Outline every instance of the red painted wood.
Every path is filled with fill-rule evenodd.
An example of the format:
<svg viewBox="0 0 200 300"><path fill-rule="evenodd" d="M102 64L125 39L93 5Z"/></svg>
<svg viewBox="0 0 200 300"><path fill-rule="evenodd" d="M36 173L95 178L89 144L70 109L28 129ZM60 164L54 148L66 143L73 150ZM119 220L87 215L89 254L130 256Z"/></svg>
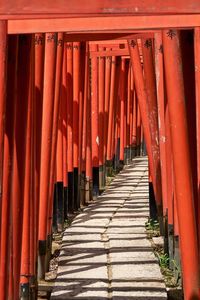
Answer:
<svg viewBox="0 0 200 300"><path fill-rule="evenodd" d="M68 168L68 172L73 172L73 45L72 43L68 43L66 44L67 52L67 135L68 139L67 148L67 158Z"/></svg>
<svg viewBox="0 0 200 300"><path fill-rule="evenodd" d="M115 89L116 71L116 57L112 57L111 64L111 73L110 92L109 106L108 125L108 129L107 148L107 154L106 158L108 161L112 160L112 151L113 147L112 142L112 135L114 131L114 109L115 93Z"/></svg>
<svg viewBox="0 0 200 300"><path fill-rule="evenodd" d="M126 147L129 147L130 145L130 139L131 125L130 127L131 121L131 66L129 62L128 76L128 80L127 95L127 111L126 128L127 128L126 131Z"/></svg>
<svg viewBox="0 0 200 300"><path fill-rule="evenodd" d="M191 176L191 168L187 124L185 104L185 100L183 78L179 35L177 31L173 31L173 36L170 37L168 30L164 30L163 35L164 57L167 93L169 108L170 125L172 140L172 148L175 179L174 177L177 203L177 208L180 236L180 247L182 262L184 293L185 298L187 299L200 297L199 290L199 262L197 238L194 204L193 191Z"/></svg>
<svg viewBox="0 0 200 300"><path fill-rule="evenodd" d="M198 197L198 233L199 253L200 251L200 202L200 28L198 27L196 28L195 29L195 39L194 43L195 57L195 81L196 87L195 85L196 95L196 125L197 153L197 177Z"/></svg>
<svg viewBox="0 0 200 300"><path fill-rule="evenodd" d="M110 43L111 39L113 44L116 43L121 42L121 39L130 39L135 37L142 38L153 38L155 30L153 30L153 32L149 30L140 30L139 34L136 31L132 33L120 31L116 32L112 32L96 33L92 32L86 33L67 33L65 34L67 42L68 41L91 41L89 42L94 41L94 43L98 43L98 45L106 44Z"/></svg>
<svg viewBox="0 0 200 300"><path fill-rule="evenodd" d="M141 117L140 108L137 100L136 105L137 109L136 126L136 142L137 148L138 152L137 150L137 154L138 156L139 147L140 149L140 145L141 139L140 141L141 135Z"/></svg>
<svg viewBox="0 0 200 300"><path fill-rule="evenodd" d="M14 130L14 107L15 109L14 103L16 100L16 94L15 94L17 79L16 72L17 68L18 42L18 36L11 36L8 41L8 65L7 74L9 79L7 83L6 112L9 112L9 118L6 118L5 123L4 145L3 160L3 180L2 185L3 185L1 201L1 219L0 228L1 232L0 251L1 255L0 258L0 299L4 300L8 298L8 287L9 271L12 275L12 271L10 262L12 258L10 253L12 252L7 249L11 249L12 227L12 223L10 217L10 211L12 207L11 198L11 192L12 172L13 164Z"/></svg>
<svg viewBox="0 0 200 300"><path fill-rule="evenodd" d="M32 149L33 141L33 103L34 73L34 62L33 41L33 37L30 36L30 41L29 41L31 49L29 49L30 53L30 70L28 76L29 80L28 84L27 113L27 126L25 140L26 140L25 151L25 168L24 191L23 215L22 230L22 234L21 257L20 283L21 284L29 284L30 278L30 270L31 260L33 251L32 251L30 242L32 238L30 234L31 234L32 230L30 221L31 219L31 201L33 198L32 191L32 175L33 171L32 164L32 155L33 147Z"/></svg>
<svg viewBox="0 0 200 300"><path fill-rule="evenodd" d="M35 144L35 168L34 183L35 187L34 198L35 203L34 206L35 211L38 212L39 210L39 196L40 174L41 152L41 137L42 117L43 95L43 87L44 65L44 56L45 34L35 34L35 92L34 111L35 133L34 132L35 138L34 136ZM39 215L35 213L35 222L36 226L35 235L35 243L36 247L35 252L35 256L37 256L36 251L37 253L38 237L38 225Z"/></svg>
<svg viewBox="0 0 200 300"><path fill-rule="evenodd" d="M99 57L112 56L125 56L129 55L129 53L128 49L123 49L125 50L119 50L103 51L92 51L90 52L90 56L91 58L101 56Z"/></svg>
<svg viewBox="0 0 200 300"><path fill-rule="evenodd" d="M173 166L172 147L171 134L170 129L169 112L169 108L168 103L166 103L165 114L165 124L166 132L165 130L166 137L165 150L167 154L166 157L166 176L167 192L167 196L168 222L169 225L173 225L174 223L174 218L173 220L174 212L174 203L173 205L174 199L174 175Z"/></svg>
<svg viewBox="0 0 200 300"><path fill-rule="evenodd" d="M2 70L0 74L0 125L0 192L2 195L2 187L3 167L3 154L4 134L4 130L5 114L5 110L6 100L5 102L6 96L6 70L7 64L6 66L7 60L7 22L5 21L1 21L0 24L0 37L1 41L0 46L0 70ZM0 206L0 213L1 211L1 204Z"/></svg>
<svg viewBox="0 0 200 300"><path fill-rule="evenodd" d="M131 72L130 77L130 135L129 140L130 146L133 146L133 116L134 100L134 81L132 69L131 64L130 67L130 74Z"/></svg>
<svg viewBox="0 0 200 300"><path fill-rule="evenodd" d="M156 84L155 71L153 57L153 41L150 39L142 39L141 42L143 57L143 63L144 75L145 87L147 98L147 102L148 116L150 128L151 138L151 145L153 156L153 162L155 175L156 185L154 185L154 191L156 199L160 207L158 207L160 216L162 213L161 208L162 210L162 194L161 179L160 158L159 139L158 118L157 101L156 88Z"/></svg>
<svg viewBox="0 0 200 300"><path fill-rule="evenodd" d="M106 57L105 62L105 98L104 113L105 111L104 120L104 135L103 139L104 143L104 160L106 160L107 145L108 127L108 121L109 105L110 89L111 71L111 57Z"/></svg>
<svg viewBox="0 0 200 300"><path fill-rule="evenodd" d="M73 166L74 168L78 168L78 154L79 130L79 102L80 82L80 44L79 42L75 42L74 44L73 42L73 128Z"/></svg>
<svg viewBox="0 0 200 300"><path fill-rule="evenodd" d="M135 81L135 85L137 96L143 127L145 139L149 161L149 168L150 176L151 176L154 188L154 191L156 191L156 178L155 161L154 159L152 146L151 135L150 121L149 114L149 108L147 104L148 102L145 84L143 75L143 71L140 58L138 45L137 40L130 40L129 43L130 54L133 71ZM158 196L157 201L158 206L161 206L161 200ZM137 140L138 138L138 133L137 135Z"/></svg>
<svg viewBox="0 0 200 300"><path fill-rule="evenodd" d="M80 83L79 102L79 151L78 149L79 155L79 164L78 168L79 174L80 175L82 171L82 156L83 138L83 120L84 104L84 100L85 78L85 66L86 60L85 62L86 50L86 43L84 42L82 42L80 48Z"/></svg>
<svg viewBox="0 0 200 300"><path fill-rule="evenodd" d="M89 79L89 77L87 82L88 84L87 89L86 100L87 98L86 116L86 177L87 181L91 181L92 177L92 142L91 123L91 89ZM88 61L88 74L89 72L89 59Z"/></svg>
<svg viewBox="0 0 200 300"><path fill-rule="evenodd" d="M62 132L58 131L59 113L60 108L62 108L60 103L61 79L62 70L63 54L63 47L64 49L63 40L63 33L59 33L58 36L56 62L55 86L54 103L53 122L52 139L52 144L51 165L50 184L49 188L50 188L49 194L50 192L49 200L50 202L49 211L48 234L51 234L52 219L53 207L53 198L54 184L56 180L56 176L60 177L62 182L62 170L63 172L62 163L62 145L63 147L62 138ZM59 166L58 167L56 163L57 150L61 152L61 156L59 161L57 158L58 162ZM59 132L60 134L58 139L58 136ZM62 122L62 119L59 121ZM62 126L62 123L59 125ZM57 170L56 169L57 166Z"/></svg>
<svg viewBox="0 0 200 300"><path fill-rule="evenodd" d="M155 69L156 75L157 95L158 117L159 138L160 156L161 171L162 175L161 177L162 183L162 189L163 211L163 215L165 216L167 212L167 187L166 180L167 176L166 169L166 143L165 122L165 104L164 83L164 76L163 55L162 34L160 33L155 33Z"/></svg>
<svg viewBox="0 0 200 300"><path fill-rule="evenodd" d="M84 101L83 108L83 128L82 147L82 167L81 167L83 171L86 171L86 142L87 138L88 138L86 133L87 127L87 107L88 97L88 93L89 69L89 65L88 61L89 57L89 47L88 43L86 43L85 61L85 65L84 84L84 98L83 103Z"/></svg>
<svg viewBox="0 0 200 300"><path fill-rule="evenodd" d="M137 99L136 94L135 87L134 85L133 94L133 128L132 139L132 143L134 147L137 146Z"/></svg>
<svg viewBox="0 0 200 300"><path fill-rule="evenodd" d="M66 42L64 45L64 52L62 58L61 57L62 68L63 69L59 70L62 76L61 83L61 85L59 85L60 91L61 104L62 116L62 141L63 151L62 155L63 159L63 169L62 167L63 175L63 186L66 187L68 186L67 166L67 87L68 89L67 82L67 55ZM63 41L63 37L61 40Z"/></svg>
<svg viewBox="0 0 200 300"><path fill-rule="evenodd" d="M98 62L97 57L93 57L91 60L91 121L92 141L92 166L94 167L98 167L99 165L99 144L98 125L98 76ZM95 50L97 49L97 45L92 45L91 48Z"/></svg>
<svg viewBox="0 0 200 300"><path fill-rule="evenodd" d="M120 77L120 114L120 160L123 161L124 159L124 123L125 105L125 80L126 76L125 71L126 70L125 63L125 59L122 58L121 62Z"/></svg>
<svg viewBox="0 0 200 300"><path fill-rule="evenodd" d="M105 99L105 58L103 57L99 57L98 72L98 77L99 95L99 166L103 166L104 162L103 139L105 115L104 113ZM100 51L104 49L103 46L100 46L99 49Z"/></svg>
<svg viewBox="0 0 200 300"><path fill-rule="evenodd" d="M44 73L43 103L42 124L41 154L40 193L39 218L39 241L45 243L47 236L47 221L49 202L49 189L50 173L51 159L52 141L53 119L54 99L55 81L56 59L57 34L52 33L47 33L45 36L45 50ZM40 276L44 279L44 275L45 270L43 269L44 265L42 261L41 265L42 269Z"/></svg>
<svg viewBox="0 0 200 300"><path fill-rule="evenodd" d="M11 34L22 33L47 32L51 31L56 32L64 32L66 31L70 33L74 32L81 33L88 33L89 31L93 34L95 30L98 33L103 33L107 32L112 31L129 32L133 32L139 30L146 30L147 28L150 30L155 29L168 28L172 28L191 27L198 26L200 22L200 14L195 14L193 15L190 14L186 15L180 15L177 19L177 15L165 15L161 16L157 15L151 16L124 16L123 18L118 16L112 17L113 16L102 17L78 18L63 18L51 19L50 23L48 19L17 20L10 20L8 23L8 33Z"/></svg>
<svg viewBox="0 0 200 300"><path fill-rule="evenodd" d="M31 62L30 49L31 43L30 45L31 36L19 36L18 68L17 71L17 86L15 106L14 141L13 166L11 197L12 197L12 211L13 233L13 275L15 279L14 282L14 300L19 298L19 289L20 273L21 259L22 235L22 224L23 212L24 196L25 174L25 164L26 142L25 138L27 129L27 116L29 88L30 60Z"/></svg>
<svg viewBox="0 0 200 300"><path fill-rule="evenodd" d="M61 101L60 100L59 107L59 114L58 121L57 136L57 140L56 157L56 182L63 182L63 130L62 132L63 122L62 105ZM55 177L55 174L54 175Z"/></svg>
<svg viewBox="0 0 200 300"><path fill-rule="evenodd" d="M200 12L200 4L198 1L188 0L177 1L171 0L167 0L164 2L161 0L157 0L156 2L153 0L142 1L138 0L129 0L125 1L121 0L103 0L99 1L81 0L68 1L62 0L57 0L56 2L52 0L32 0L31 2L27 0L21 0L16 2L15 0L11 0L6 2L5 1L1 3L0 14L9 17L9 15L33 15L37 14L38 16L42 14L50 18L52 14L80 15L89 15L98 14L111 15L109 14L115 15L119 14L123 15L134 14L164 14L175 13L179 14L184 13L196 13Z"/></svg>

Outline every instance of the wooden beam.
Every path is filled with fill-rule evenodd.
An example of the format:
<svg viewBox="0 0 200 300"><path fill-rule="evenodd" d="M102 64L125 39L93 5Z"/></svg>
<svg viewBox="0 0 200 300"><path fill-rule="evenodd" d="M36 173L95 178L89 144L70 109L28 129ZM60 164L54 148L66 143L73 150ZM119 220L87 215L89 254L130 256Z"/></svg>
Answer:
<svg viewBox="0 0 200 300"><path fill-rule="evenodd" d="M75 0L71 1L61 0L31 0L22 0L18 1L14 0L4 1L1 0L0 13L2 19L9 19L13 18L18 19L20 14L24 18L40 18L45 16L45 18L58 17L61 15L72 16L92 16L101 14L102 15L119 15L162 14L193 14L200 13L200 2L192 0L183 0L179 1L169 0L148 0L144 1L138 0L101 0L97 1L87 0Z"/></svg>
<svg viewBox="0 0 200 300"><path fill-rule="evenodd" d="M90 40L89 45L98 43L97 44L102 46L103 47L111 47L115 45L120 46L118 45L123 44L127 45L127 39L122 39L118 38L120 39L104 40ZM133 39L134 38L140 39L144 38L153 39L154 37L155 32L151 32L147 33L135 33L131 35ZM105 33L105 37L107 36ZM158 32L157 30L156 32Z"/></svg>
<svg viewBox="0 0 200 300"><path fill-rule="evenodd" d="M115 50L120 50L124 49L122 50L128 49L127 41L125 40L121 40L120 44L117 39L113 41L108 42L110 43L101 43L106 41L99 41L93 42L93 41L91 42L90 40L89 45L90 49L92 49L93 45L97 45L102 49L98 49L98 51L102 51L109 50L113 51L113 50L117 51ZM106 49L103 49L104 48ZM91 50L90 51L91 53Z"/></svg>
<svg viewBox="0 0 200 300"><path fill-rule="evenodd" d="M90 58L95 57L102 57L117 56L125 56L129 55L129 52L128 47L127 49L123 49L108 51L91 51L90 54Z"/></svg>
<svg viewBox="0 0 200 300"><path fill-rule="evenodd" d="M120 31L124 30L126 34L127 32L131 33L134 31L139 30L169 28L179 28L199 26L200 22L200 14L196 15L179 15L177 18L177 15L166 15L158 16L160 15L150 16L124 16L123 18L120 16L110 17L101 17L79 18L51 19L51 21L47 19L43 19L37 20L38 19L26 20L12 20L8 21L8 33L11 34L25 33L56 32L68 32L87 33L92 32L103 33L110 30L116 31Z"/></svg>
<svg viewBox="0 0 200 300"><path fill-rule="evenodd" d="M92 41L96 42L101 43L102 40L104 40L104 44L109 43L110 40L114 41L119 44L118 40L125 39L125 40L135 38L135 37L140 38L154 38L154 33L157 31L151 32L147 32L139 31L142 33L136 33L132 34L124 32L120 33L121 32L113 33L106 33L108 32L100 33L67 33L66 32L65 37L68 42L77 41Z"/></svg>
<svg viewBox="0 0 200 300"><path fill-rule="evenodd" d="M121 40L123 39L118 39L120 40L107 40L95 41L91 41L90 40L89 45L97 44L102 46L100 47L111 47L111 48L115 46L115 47L118 46L118 48L120 44L126 44L127 46L127 40L125 39Z"/></svg>

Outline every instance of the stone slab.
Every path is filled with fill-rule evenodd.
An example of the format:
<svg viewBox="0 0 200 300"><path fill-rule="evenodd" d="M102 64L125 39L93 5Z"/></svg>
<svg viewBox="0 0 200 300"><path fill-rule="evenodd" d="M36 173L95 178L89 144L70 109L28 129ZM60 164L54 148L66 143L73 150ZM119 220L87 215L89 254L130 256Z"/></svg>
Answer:
<svg viewBox="0 0 200 300"><path fill-rule="evenodd" d="M158 264L158 260L153 253L151 244L146 235L145 224L148 219L149 214L148 201L148 163L145 157L134 158L132 165L127 166L116 177L107 190L93 202L82 211L73 221L69 228L67 228L63 236L62 247L60 252L58 273L51 299L102 300L124 300L141 299L152 300L156 299L162 300L167 299L166 290Z"/></svg>

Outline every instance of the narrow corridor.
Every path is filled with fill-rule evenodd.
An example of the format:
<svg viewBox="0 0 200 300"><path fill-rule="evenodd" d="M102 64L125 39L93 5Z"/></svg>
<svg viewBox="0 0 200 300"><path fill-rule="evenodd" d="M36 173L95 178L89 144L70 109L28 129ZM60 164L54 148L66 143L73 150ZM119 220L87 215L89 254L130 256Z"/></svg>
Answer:
<svg viewBox="0 0 200 300"><path fill-rule="evenodd" d="M106 191L99 197L97 201L93 202L80 213L74 220L69 228L67 228L64 234L59 263L58 274L51 299L83 299L88 300L97 299L101 300L108 299L119 300L144 299L148 300L157 299L162 300L167 299L165 287L156 257L154 256L150 241L147 238L145 231L145 223L148 219L149 213L148 190L148 163L146 157L139 157L134 159L132 163L116 176L114 180Z"/></svg>

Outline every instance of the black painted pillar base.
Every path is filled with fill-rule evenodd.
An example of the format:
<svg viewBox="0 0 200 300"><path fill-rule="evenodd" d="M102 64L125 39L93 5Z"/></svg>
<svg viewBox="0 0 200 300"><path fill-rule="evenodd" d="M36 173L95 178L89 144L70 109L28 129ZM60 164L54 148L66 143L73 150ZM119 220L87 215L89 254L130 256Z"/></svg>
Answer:
<svg viewBox="0 0 200 300"><path fill-rule="evenodd" d="M131 159L133 159L136 155L136 146L131 146Z"/></svg>
<svg viewBox="0 0 200 300"><path fill-rule="evenodd" d="M64 197L63 186L63 182L58 182L56 183L57 191L57 226L58 232L62 232L63 231L64 223Z"/></svg>
<svg viewBox="0 0 200 300"><path fill-rule="evenodd" d="M138 155L143 156L143 141L140 146L140 154Z"/></svg>
<svg viewBox="0 0 200 300"><path fill-rule="evenodd" d="M116 161L117 163L116 155L114 155L113 158L112 162L113 172L114 170L116 174L117 168L117 166Z"/></svg>
<svg viewBox="0 0 200 300"><path fill-rule="evenodd" d="M124 148L124 165L126 165L127 157L127 150L126 152L127 148Z"/></svg>
<svg viewBox="0 0 200 300"><path fill-rule="evenodd" d="M139 145L137 145L136 150L136 156L140 156L140 150L141 146Z"/></svg>
<svg viewBox="0 0 200 300"><path fill-rule="evenodd" d="M106 162L103 166L104 180L104 188L106 188Z"/></svg>
<svg viewBox="0 0 200 300"><path fill-rule="evenodd" d="M105 167L104 165L100 165L99 168L99 191L100 195L101 193L105 188Z"/></svg>
<svg viewBox="0 0 200 300"><path fill-rule="evenodd" d="M53 216L52 229L53 233L57 233L57 188L55 183L54 186L54 192L53 207Z"/></svg>
<svg viewBox="0 0 200 300"><path fill-rule="evenodd" d="M74 168L74 211L78 211L78 210L80 206L79 200L78 197L78 183L79 185L78 178L78 168Z"/></svg>
<svg viewBox="0 0 200 300"><path fill-rule="evenodd" d="M37 298L37 292L38 288L37 279L35 276L30 276L30 300L36 300Z"/></svg>
<svg viewBox="0 0 200 300"><path fill-rule="evenodd" d="M117 160L116 155L114 155L112 165L113 165L113 169L116 173L117 171Z"/></svg>
<svg viewBox="0 0 200 300"><path fill-rule="evenodd" d="M111 177L113 174L113 164L112 160L107 160L106 163L106 175L107 177Z"/></svg>
<svg viewBox="0 0 200 300"><path fill-rule="evenodd" d="M63 190L64 198L64 220L67 220L68 216L68 187L65 187L65 185Z"/></svg>
<svg viewBox="0 0 200 300"><path fill-rule="evenodd" d="M115 155L114 158L113 169L114 167L115 172L118 172L119 168L119 159L118 155Z"/></svg>
<svg viewBox="0 0 200 300"><path fill-rule="evenodd" d="M92 180L88 177L86 175L85 186L85 202L86 204L90 203L90 202L92 199Z"/></svg>
<svg viewBox="0 0 200 300"><path fill-rule="evenodd" d="M173 269L174 265L173 263L174 257L174 228L172 224L168 224L168 247L169 261L169 265L170 269Z"/></svg>
<svg viewBox="0 0 200 300"><path fill-rule="evenodd" d="M163 215L162 206L158 206L160 207L157 207L157 212L159 224L160 231L160 235L163 236L164 236L164 225L165 227Z"/></svg>
<svg viewBox="0 0 200 300"><path fill-rule="evenodd" d="M24 283L26 284L20 284L20 300L30 300L30 287L29 283Z"/></svg>
<svg viewBox="0 0 200 300"><path fill-rule="evenodd" d="M93 182L92 178L89 182L89 187L90 197L90 201L94 200L93 199Z"/></svg>
<svg viewBox="0 0 200 300"><path fill-rule="evenodd" d="M85 204L85 179L86 181L85 176L85 171L82 171L80 175L79 176L79 189L80 193L79 191L80 195L80 206L84 206Z"/></svg>
<svg viewBox="0 0 200 300"><path fill-rule="evenodd" d="M130 158L130 148L128 147L127 146L124 150L124 164L127 165L129 164L131 159Z"/></svg>
<svg viewBox="0 0 200 300"><path fill-rule="evenodd" d="M124 166L124 161L120 160L119 163L119 170L122 170Z"/></svg>
<svg viewBox="0 0 200 300"><path fill-rule="evenodd" d="M132 159L132 146L129 146L129 156L130 162L128 163L131 163Z"/></svg>
<svg viewBox="0 0 200 300"><path fill-rule="evenodd" d="M181 273L181 264L180 253L179 240L179 236L174 236L174 262L175 260L174 269L174 273L176 280L177 278L177 283L180 279L180 277L179 277Z"/></svg>
<svg viewBox="0 0 200 300"><path fill-rule="evenodd" d="M38 259L38 277L37 275L38 280L44 280L45 278L46 265L45 263L46 259L47 247L47 241L45 240L39 240Z"/></svg>
<svg viewBox="0 0 200 300"><path fill-rule="evenodd" d="M163 217L164 231L164 235L163 233L164 239L164 253L166 253L169 257L169 250L168 235L168 220L167 215Z"/></svg>
<svg viewBox="0 0 200 300"><path fill-rule="evenodd" d="M119 165L120 163L120 138L118 138L117 142L117 146L115 155L114 159L114 163L113 165L115 170L118 171L120 167Z"/></svg>
<svg viewBox="0 0 200 300"><path fill-rule="evenodd" d="M147 156L147 152L146 145L145 141L143 141L143 156Z"/></svg>
<svg viewBox="0 0 200 300"><path fill-rule="evenodd" d="M158 215L157 214L157 210L155 198L153 187L153 186L152 182L149 182L149 199L150 215L150 219L155 220L157 220Z"/></svg>
<svg viewBox="0 0 200 300"><path fill-rule="evenodd" d="M47 245L45 259L45 272L48 272L49 270L49 266L51 258L52 248L52 236L50 233L47 237Z"/></svg>
<svg viewBox="0 0 200 300"><path fill-rule="evenodd" d="M81 180L81 174L79 173L79 169L78 171L78 192L77 197L78 211L80 211L81 207L81 182L82 178Z"/></svg>
<svg viewBox="0 0 200 300"><path fill-rule="evenodd" d="M73 172L68 172L68 213L71 214L73 213L74 209L74 196L73 198L74 192L74 176Z"/></svg>
<svg viewBox="0 0 200 300"><path fill-rule="evenodd" d="M93 185L92 192L93 200L96 200L99 195L99 167L94 167L92 168L93 180Z"/></svg>

